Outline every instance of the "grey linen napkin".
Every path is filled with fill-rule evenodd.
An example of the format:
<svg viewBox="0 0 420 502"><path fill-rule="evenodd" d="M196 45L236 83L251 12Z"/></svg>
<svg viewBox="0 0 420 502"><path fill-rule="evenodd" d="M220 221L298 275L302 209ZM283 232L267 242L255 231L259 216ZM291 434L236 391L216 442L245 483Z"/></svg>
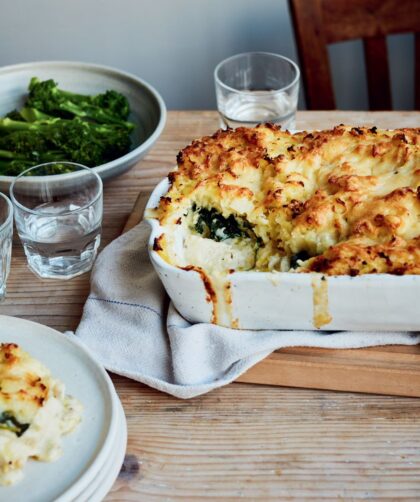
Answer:
<svg viewBox="0 0 420 502"><path fill-rule="evenodd" d="M332 348L354 348L392 344L420 344L420 334L411 334L402 332L386 333L287 331L241 331L208 324L191 324L180 315L169 301L161 284L150 262L147 249L149 230L147 223L143 222L107 246L98 257L92 272L91 283L91 292L86 302L82 319L76 333L78 338L108 370L133 379L179 398L191 398L227 384L275 350L283 347L306 346Z"/></svg>

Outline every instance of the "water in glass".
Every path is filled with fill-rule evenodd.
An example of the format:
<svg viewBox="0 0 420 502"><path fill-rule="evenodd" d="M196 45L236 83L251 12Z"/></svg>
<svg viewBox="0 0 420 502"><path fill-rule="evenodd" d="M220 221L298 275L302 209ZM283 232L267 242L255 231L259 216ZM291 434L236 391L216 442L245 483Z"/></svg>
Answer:
<svg viewBox="0 0 420 502"><path fill-rule="evenodd" d="M17 223L21 240L31 269L43 276L52 278L66 276L73 277L89 270L97 252L100 243L101 223L101 218L94 206L90 206L79 211L78 205L72 204L65 205L61 202L56 203L45 203L36 208L37 214L17 215Z"/></svg>
<svg viewBox="0 0 420 502"><path fill-rule="evenodd" d="M248 127L252 127L260 123L269 122L281 125L283 129L295 129L296 97L283 92L275 91L248 91L245 93L224 95L219 97L219 111L222 123L222 127L229 127L234 128L242 126Z"/></svg>

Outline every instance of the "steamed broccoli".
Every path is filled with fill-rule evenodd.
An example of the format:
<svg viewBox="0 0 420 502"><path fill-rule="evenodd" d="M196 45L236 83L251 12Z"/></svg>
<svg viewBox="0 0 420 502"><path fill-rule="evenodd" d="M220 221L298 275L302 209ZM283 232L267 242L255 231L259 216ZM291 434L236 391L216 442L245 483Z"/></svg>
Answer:
<svg viewBox="0 0 420 502"><path fill-rule="evenodd" d="M0 138L0 173L3 175L16 175L24 170L37 164L54 161L60 159L64 159L64 152L56 149L54 145L48 140L42 132L38 131L34 131L28 128L28 130L18 130Z"/></svg>
<svg viewBox="0 0 420 502"><path fill-rule="evenodd" d="M4 119L0 119L0 123L8 125L8 120L4 123L2 122L6 119L10 120L9 126L12 126L14 122L30 122L52 120L58 120L59 118L44 113L36 109L25 106L22 109L18 110L15 109L5 115ZM15 125L18 127L20 125Z"/></svg>
<svg viewBox="0 0 420 502"><path fill-rule="evenodd" d="M33 161L22 160L20 159L15 159L7 161L0 159L0 172L2 175L13 176L17 176L23 171L35 165ZM55 163L44 167L44 174L63 174L67 172L71 172L71 168L70 168L65 164L59 164ZM44 161L47 162L52 162L51 158Z"/></svg>
<svg viewBox="0 0 420 502"><path fill-rule="evenodd" d="M25 120L22 116L20 112L17 110L15 109L6 114L5 118L9 118L15 121L23 121Z"/></svg>
<svg viewBox="0 0 420 502"><path fill-rule="evenodd" d="M19 111L19 113L23 120L27 122L45 121L57 119L57 118L42 112L34 108L33 108L26 106Z"/></svg>
<svg viewBox="0 0 420 502"><path fill-rule="evenodd" d="M14 120L7 117L0 120L0 138L1 138L15 132L20 131L39 131L46 128L46 127L50 127L62 120L58 118L51 118L44 120L38 120L31 122Z"/></svg>
<svg viewBox="0 0 420 502"><path fill-rule="evenodd" d="M56 83L52 80L41 81L34 76L29 83L29 96L26 105L46 113L58 115L64 118L69 118L78 117L101 123L117 124L130 130L134 128L133 124L127 121L129 110L129 105L127 99L122 95L115 91L106 91L105 93L94 96L88 96L77 94L59 89Z"/></svg>
<svg viewBox="0 0 420 502"><path fill-rule="evenodd" d="M0 136L0 158L3 162L0 166L0 173L9 175L7 161L15 161L10 167L14 169L24 161L25 167L29 161L33 165L40 163L54 161L71 161L83 164L89 167L93 167L112 160L128 152L130 145L130 138L125 129L111 124L96 124L78 119L71 120L59 119L53 119L50 123L43 121L32 123L20 123L20 127L16 129L16 122L4 118L0 123L0 130L10 126L11 130L8 135Z"/></svg>
<svg viewBox="0 0 420 502"><path fill-rule="evenodd" d="M113 160L125 154L130 150L131 143L130 132L135 126L126 120L130 111L127 99L117 92L111 90L95 96L86 96L60 90L53 80L41 81L34 76L29 84L29 98L22 109L12 111L0 120L0 174L15 175L33 165L49 162L70 161L83 164L89 167L94 167ZM60 166L60 172L65 172L65 166Z"/></svg>
<svg viewBox="0 0 420 502"><path fill-rule="evenodd" d="M46 132L52 143L57 147L63 150L65 154L64 158L92 167L108 162L127 153L129 150L131 142L126 130L120 127L110 124L95 124L76 119L71 121L63 121Z"/></svg>

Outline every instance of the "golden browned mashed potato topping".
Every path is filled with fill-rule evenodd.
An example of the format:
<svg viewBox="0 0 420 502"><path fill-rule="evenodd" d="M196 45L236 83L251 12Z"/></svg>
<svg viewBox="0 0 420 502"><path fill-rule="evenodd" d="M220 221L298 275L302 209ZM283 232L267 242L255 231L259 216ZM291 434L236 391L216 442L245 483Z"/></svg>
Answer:
<svg viewBox="0 0 420 502"><path fill-rule="evenodd" d="M22 478L24 466L29 458L46 461L53 461L61 456L61 436L70 432L77 426L81 419L81 405L76 399L66 395L64 385L58 380L53 378L47 368L38 361L25 352L17 345L13 343L2 343L0 347L0 485L10 485Z"/></svg>
<svg viewBox="0 0 420 502"><path fill-rule="evenodd" d="M267 123L252 129L244 128L217 132L213 135L195 141L178 154L178 168L170 173L171 186L152 215L159 220L165 232L155 242L155 249L169 263L184 268L193 266L208 272L237 270L318 272L328 275L355 275L372 273L405 274L420 274L420 129L381 130L376 128L339 126L329 130L291 134Z"/></svg>

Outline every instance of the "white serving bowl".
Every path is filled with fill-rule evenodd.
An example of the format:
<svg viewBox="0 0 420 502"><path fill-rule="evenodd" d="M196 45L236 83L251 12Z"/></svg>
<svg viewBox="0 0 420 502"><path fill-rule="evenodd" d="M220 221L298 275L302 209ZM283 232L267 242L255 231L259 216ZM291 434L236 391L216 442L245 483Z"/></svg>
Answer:
<svg viewBox="0 0 420 502"><path fill-rule="evenodd" d="M137 126L132 134L132 150L124 156L102 165L92 168L100 175L103 180L116 176L128 170L145 155L159 137L164 127L166 120L166 106L158 92L149 84L134 75L108 67L86 63L61 61L50 61L48 62L36 62L14 65L0 68L0 117L4 115L13 109L23 107L29 82L32 77L36 76L42 80L53 79L58 83L60 88L77 93L92 95L111 89L118 91L127 97L131 110L129 120ZM15 177L9 176L0 176L0 190L6 191Z"/></svg>
<svg viewBox="0 0 420 502"><path fill-rule="evenodd" d="M416 331L420 330L419 305L420 275L399 276L387 274L367 274L354 277L346 276L322 276L322 274L278 272L243 271L231 273L228 280L230 287L232 301L230 309L219 311L216 322L212 319L217 302L211 301L200 274L193 270L184 270L167 263L154 249L154 241L165 231L156 218L148 218L151 230L148 246L151 261L169 296L177 309L184 318L193 323L207 323L214 322L223 326L254 330L271 329L312 330L320 327L326 331L350 330L355 331ZM146 210L158 207L160 198L166 194L170 185L167 177L157 185L146 206ZM314 305L320 300L325 300L326 305L320 312L331 316L328 322L317 324ZM321 295L318 286L324 284L324 291Z"/></svg>

